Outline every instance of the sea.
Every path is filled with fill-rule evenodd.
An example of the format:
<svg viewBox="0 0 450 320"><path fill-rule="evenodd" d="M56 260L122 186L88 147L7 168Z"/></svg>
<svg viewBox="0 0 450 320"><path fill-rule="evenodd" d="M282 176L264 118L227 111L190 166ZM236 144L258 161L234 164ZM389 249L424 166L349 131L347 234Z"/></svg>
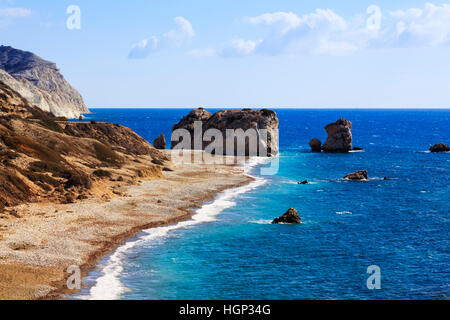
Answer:
<svg viewBox="0 0 450 320"><path fill-rule="evenodd" d="M257 179L249 185L224 191L211 202L198 209L193 219L169 226L147 230L129 240L101 262L85 279L82 291L69 299L188 299L251 299L408 299L450 299L450 153L433 154L428 151L431 145L440 142L450 143L450 110L373 109L276 109L280 122L280 153L278 157L278 170L275 175L261 175L261 167L268 166L263 159L252 159L246 167L247 173ZM161 132L170 140L172 126L188 113L188 109L112 109L93 109L86 119L117 123L129 127L151 143ZM354 145L365 150L346 154L311 153L308 143L313 137L326 141L324 126L342 117L351 120ZM270 222L290 208L297 209L303 223L299 225L274 225ZM342 179L346 174L363 169L368 171L369 181L353 182ZM308 185L297 184L305 180L311 181Z"/></svg>

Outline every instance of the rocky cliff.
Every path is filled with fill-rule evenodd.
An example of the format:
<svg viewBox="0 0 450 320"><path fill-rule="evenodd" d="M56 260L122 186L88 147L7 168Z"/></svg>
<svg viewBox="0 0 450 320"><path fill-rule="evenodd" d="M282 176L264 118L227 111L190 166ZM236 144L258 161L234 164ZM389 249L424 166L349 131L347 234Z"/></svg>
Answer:
<svg viewBox="0 0 450 320"><path fill-rule="evenodd" d="M244 109L242 110L222 110L212 114L202 108L191 111L187 116L183 117L179 123L173 126L173 131L180 129L185 129L190 133L192 138L191 145L191 149L195 149L194 138L194 125L196 121L201 121L203 134L210 129L216 129L222 132L224 153L233 154L226 149L226 130L230 129L234 130L239 129L246 131L253 128L258 134L258 138L259 146L257 151L259 156L273 156L277 155L279 151L278 142L278 131L279 121L275 112L267 109L259 110ZM249 139L245 140L245 155L249 155ZM267 140L260 133L261 129L267 129ZM205 140L202 145L203 150L212 142ZM174 148L180 141L172 141L172 148ZM234 155L237 155L237 145L235 141ZM267 155L262 151L262 147L267 150Z"/></svg>
<svg viewBox="0 0 450 320"><path fill-rule="evenodd" d="M23 51L6 46L0 46L0 80L18 93L32 104L45 111L50 112L56 116L63 116L69 118L73 118L77 117L82 113L90 112L85 105L81 96L64 78L57 67L55 63L50 62L43 59L30 52Z"/></svg>
<svg viewBox="0 0 450 320"><path fill-rule="evenodd" d="M32 110L32 106L27 103L29 102L17 93L17 92L10 88L1 81L0 82L0 116L5 115L15 115L21 117L29 117L33 116Z"/></svg>

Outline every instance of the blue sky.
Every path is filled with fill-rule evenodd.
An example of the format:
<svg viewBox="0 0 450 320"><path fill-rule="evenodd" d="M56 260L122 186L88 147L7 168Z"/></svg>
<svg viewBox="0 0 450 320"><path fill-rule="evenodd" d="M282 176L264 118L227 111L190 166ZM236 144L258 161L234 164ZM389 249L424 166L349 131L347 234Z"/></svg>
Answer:
<svg viewBox="0 0 450 320"><path fill-rule="evenodd" d="M263 0L233 1L193 0L177 1L147 0L111 1L0 0L0 26L1 44L31 51L46 59L56 62L67 79L80 91L89 107L390 107L450 107L450 1L431 2L419 1L335 1ZM81 11L81 29L69 30L66 25L69 15L65 12L70 5L77 5Z"/></svg>

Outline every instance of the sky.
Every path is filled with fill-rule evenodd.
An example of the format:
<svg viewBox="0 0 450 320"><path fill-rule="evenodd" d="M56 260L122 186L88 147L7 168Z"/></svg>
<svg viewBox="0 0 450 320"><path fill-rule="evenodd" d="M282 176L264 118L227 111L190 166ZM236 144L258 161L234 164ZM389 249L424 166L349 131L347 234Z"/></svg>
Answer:
<svg viewBox="0 0 450 320"><path fill-rule="evenodd" d="M33 52L45 59L56 62L65 77L82 95L88 107L197 107L218 108L233 107L268 108L303 107L307 108L354 107L405 108L450 107L450 1L429 2L412 0L383 1L267 0L130 0L126 1L86 0L0 0L0 43Z"/></svg>

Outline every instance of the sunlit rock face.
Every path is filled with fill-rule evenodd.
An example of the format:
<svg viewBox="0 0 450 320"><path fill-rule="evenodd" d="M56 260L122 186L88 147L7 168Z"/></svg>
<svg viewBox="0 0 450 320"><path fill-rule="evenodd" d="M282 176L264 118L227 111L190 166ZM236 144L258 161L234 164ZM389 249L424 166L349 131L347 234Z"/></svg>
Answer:
<svg viewBox="0 0 450 320"><path fill-rule="evenodd" d="M173 126L173 131L180 129L186 129L192 136L191 149L204 149L211 143L208 141L202 141L199 145L194 144L195 122L202 122L202 134L211 129L219 130L223 138L223 152L229 155L238 155L237 143L234 144L234 150L226 150L227 140L227 130L231 130L242 129L244 132L250 129L254 129L257 133L258 156L271 157L277 155L279 151L278 131L279 121L277 115L274 111L265 109L259 110L244 109L242 110L222 110L212 114L202 108L193 110ZM245 155L249 156L249 138L245 142ZM179 141L172 141L172 149L178 145ZM262 129L266 130L267 137L260 134Z"/></svg>
<svg viewBox="0 0 450 320"><path fill-rule="evenodd" d="M348 152L352 150L352 133L351 131L352 127L352 123L345 119L341 118L334 123L329 124L325 128L328 134L328 137L322 148L324 152L333 153L344 153Z"/></svg>
<svg viewBox="0 0 450 320"><path fill-rule="evenodd" d="M84 113L90 112L84 103L82 96L64 78L57 67L55 63L47 61L30 52L20 50L7 46L0 46L0 80L18 93L32 104L45 111L50 112L56 116L63 116L69 118L75 118Z"/></svg>

